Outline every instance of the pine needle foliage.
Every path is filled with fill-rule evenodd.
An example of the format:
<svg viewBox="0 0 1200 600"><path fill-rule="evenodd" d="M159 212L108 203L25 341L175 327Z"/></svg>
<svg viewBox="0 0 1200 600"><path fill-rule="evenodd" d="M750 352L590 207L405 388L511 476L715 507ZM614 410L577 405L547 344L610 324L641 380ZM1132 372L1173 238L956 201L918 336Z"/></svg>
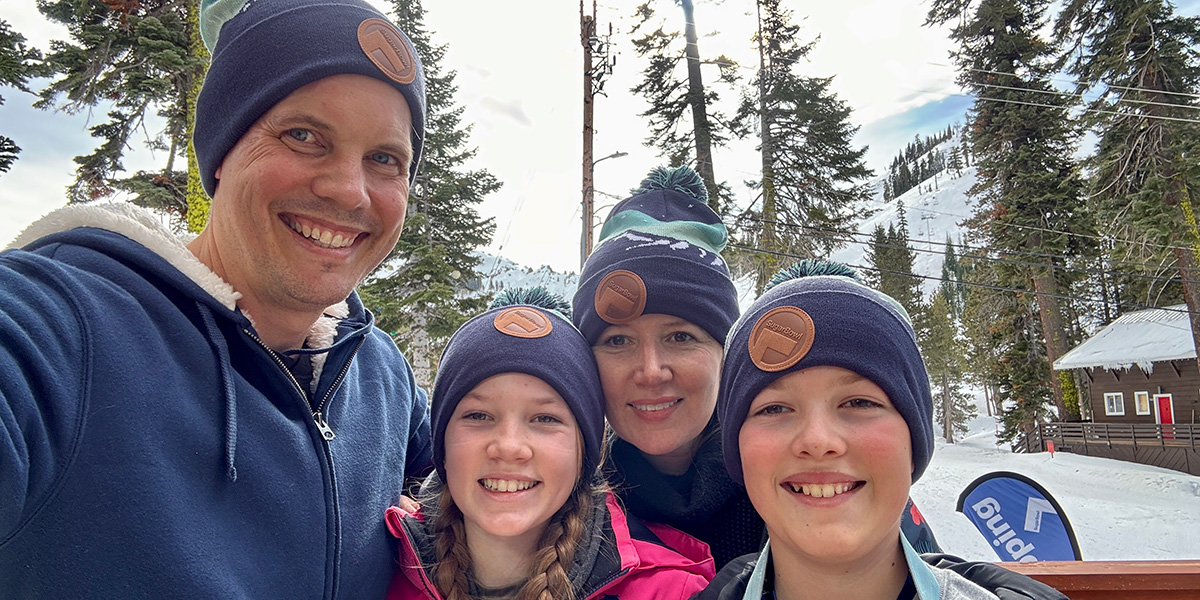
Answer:
<svg viewBox="0 0 1200 600"><path fill-rule="evenodd" d="M25 45L26 39L23 35L13 29L8 22L0 19L0 86L8 86L27 93L34 93L27 87L30 79L44 74L44 68L41 62L41 53L35 48L30 48ZM21 149L13 139L0 134L0 173L9 171L12 165L16 161ZM5 98L0 95L0 105L4 104Z"/></svg>

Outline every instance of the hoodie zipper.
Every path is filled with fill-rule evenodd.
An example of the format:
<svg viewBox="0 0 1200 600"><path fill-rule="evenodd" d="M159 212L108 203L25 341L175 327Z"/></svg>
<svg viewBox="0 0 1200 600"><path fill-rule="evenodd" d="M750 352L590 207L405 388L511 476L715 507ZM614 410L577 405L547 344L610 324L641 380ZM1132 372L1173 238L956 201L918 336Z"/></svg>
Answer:
<svg viewBox="0 0 1200 600"><path fill-rule="evenodd" d="M365 336L363 336L348 357L341 371L317 407L312 413L312 418L322 437L326 463L329 469L331 490L333 499L333 526L335 531L340 532L341 528L340 517L340 509L337 499L337 484L331 447L329 443L335 436L332 430L325 421L321 411L341 383L359 349L365 341ZM270 348L250 329L244 327L243 332L265 350L272 359L288 377L297 392L308 407L312 410L312 405L308 395L276 351ZM332 573L329 574L335 595L338 588L339 569L341 557L341 542L339 533L334 551L333 566Z"/></svg>
<svg viewBox="0 0 1200 600"><path fill-rule="evenodd" d="M267 346L255 333L248 329L243 329L244 333L260 345L287 376L295 389L312 411L311 416L323 439L327 441L333 440L336 436L324 417L323 412L328 402L339 387L350 367L358 351L365 342L365 336L360 338L357 344L345 362L339 374L316 407L312 406L309 396L276 351Z"/></svg>
<svg viewBox="0 0 1200 600"><path fill-rule="evenodd" d="M335 435L333 431L326 422L323 417L323 412L328 402L340 386L352 363L354 358L361 347L365 343L366 335L360 337L356 345L343 365L340 371L321 400L315 408L313 415L314 420L323 437L328 441L334 439Z"/></svg>

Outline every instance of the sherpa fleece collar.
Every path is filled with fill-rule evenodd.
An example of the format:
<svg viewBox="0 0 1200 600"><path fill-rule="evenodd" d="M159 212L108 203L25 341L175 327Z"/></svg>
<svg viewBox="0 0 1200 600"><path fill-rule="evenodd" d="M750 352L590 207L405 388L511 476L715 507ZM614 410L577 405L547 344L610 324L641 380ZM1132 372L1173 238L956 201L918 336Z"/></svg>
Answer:
<svg viewBox="0 0 1200 600"><path fill-rule="evenodd" d="M236 310L241 294L192 254L185 245L195 236L177 236L162 223L160 217L147 210L128 203L105 203L101 204L73 204L53 211L29 226L10 243L7 249L20 248L46 236L82 227L98 228L122 235L147 248L168 262L230 311ZM337 323L349 315L349 307L346 300L326 309L321 317L314 324L308 336L308 346L312 348L324 348L332 345L336 334ZM318 375L324 359L323 353L320 360L313 362ZM253 324L252 315L242 312Z"/></svg>

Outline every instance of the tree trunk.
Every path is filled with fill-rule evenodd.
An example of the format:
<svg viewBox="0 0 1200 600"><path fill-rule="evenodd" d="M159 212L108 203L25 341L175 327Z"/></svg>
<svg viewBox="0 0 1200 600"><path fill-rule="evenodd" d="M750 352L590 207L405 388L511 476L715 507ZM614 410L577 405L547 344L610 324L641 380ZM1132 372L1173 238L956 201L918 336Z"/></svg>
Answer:
<svg viewBox="0 0 1200 600"><path fill-rule="evenodd" d="M211 202L203 187L200 177L198 164L192 139L195 125L195 104L205 76L205 70L201 68L192 81L186 98L187 110L187 122L186 126L188 170L186 193L186 224L189 232L198 233L207 226ZM208 53L200 34L199 19L199 2L190 2L187 9L189 40L189 47L195 56L207 58Z"/></svg>
<svg viewBox="0 0 1200 600"><path fill-rule="evenodd" d="M947 443L954 443L954 429L953 400L950 391L950 381L949 374L944 372L941 376L942 392L943 422L943 432L944 438Z"/></svg>
<svg viewBox="0 0 1200 600"><path fill-rule="evenodd" d="M415 383L427 390L432 390L433 376L430 359L430 342L428 332L428 323L424 311L419 308L412 315L412 327L409 334L411 341L411 356Z"/></svg>
<svg viewBox="0 0 1200 600"><path fill-rule="evenodd" d="M692 111L696 153L697 171L709 192L708 205L720 215L720 206L712 159L711 127L706 114L706 105L694 16L694 8L692 0L681 0L685 18L686 55L689 84L688 100Z"/></svg>
<svg viewBox="0 0 1200 600"><path fill-rule="evenodd" d="M1046 351L1047 359L1050 364L1051 382L1056 409L1060 421L1079 421L1078 410L1069 410L1066 404L1061 383L1055 373L1053 367L1054 362L1068 351L1062 315L1057 296L1058 292L1057 284L1051 264L1046 264L1045 268L1033 274L1033 285L1036 294ZM1040 235L1035 235L1030 239L1034 248L1042 248Z"/></svg>
<svg viewBox="0 0 1200 600"><path fill-rule="evenodd" d="M760 132L763 204L760 243L761 249L767 251L759 262L756 285L757 292L761 294L766 284L776 269L780 258L772 253L780 250L775 229L775 223L777 216L772 158L773 148L771 137L771 122L766 103L767 99L766 82L767 75L763 40L762 35L761 6L758 5L758 48L760 63L758 83L759 95Z"/></svg>

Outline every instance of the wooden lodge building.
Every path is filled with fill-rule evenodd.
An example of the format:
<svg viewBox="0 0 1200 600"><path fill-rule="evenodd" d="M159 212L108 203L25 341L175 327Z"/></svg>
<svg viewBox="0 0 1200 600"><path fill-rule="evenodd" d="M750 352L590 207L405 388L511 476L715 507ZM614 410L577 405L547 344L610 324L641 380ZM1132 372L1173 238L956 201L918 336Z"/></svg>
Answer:
<svg viewBox="0 0 1200 600"><path fill-rule="evenodd" d="M1171 306L1126 313L1053 363L1055 370L1077 370L1088 383L1087 398L1081 398L1081 411L1091 423L1050 423L1040 427L1038 445L1044 448L1049 440L1062 450L1155 465L1200 475L1200 452L1196 451L1200 429L1196 425L1200 410L1200 375L1186 305Z"/></svg>

